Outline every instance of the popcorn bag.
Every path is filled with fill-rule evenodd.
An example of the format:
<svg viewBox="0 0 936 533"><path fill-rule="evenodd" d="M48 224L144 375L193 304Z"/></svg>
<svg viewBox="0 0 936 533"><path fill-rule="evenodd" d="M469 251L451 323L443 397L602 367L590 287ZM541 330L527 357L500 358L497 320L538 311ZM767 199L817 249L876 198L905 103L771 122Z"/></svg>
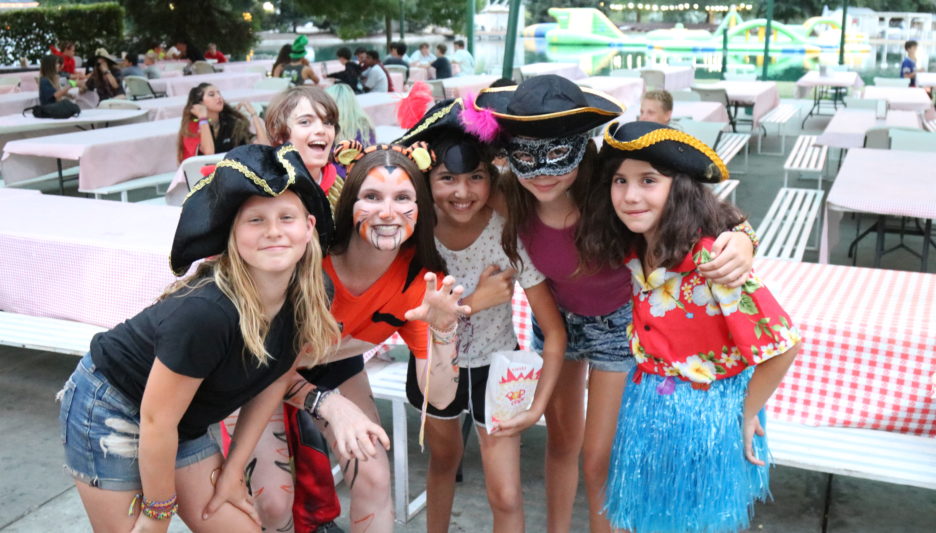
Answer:
<svg viewBox="0 0 936 533"><path fill-rule="evenodd" d="M535 353L527 351L502 351L493 353L485 395L486 404L485 411L485 427L490 434L495 425L507 420L530 407L540 375L542 366L542 358Z"/></svg>

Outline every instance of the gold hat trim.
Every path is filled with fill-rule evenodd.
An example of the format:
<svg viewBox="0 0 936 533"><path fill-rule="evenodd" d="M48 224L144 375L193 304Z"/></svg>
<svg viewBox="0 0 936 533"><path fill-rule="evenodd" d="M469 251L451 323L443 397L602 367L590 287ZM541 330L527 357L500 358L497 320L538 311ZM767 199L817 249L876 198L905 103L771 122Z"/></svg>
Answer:
<svg viewBox="0 0 936 533"><path fill-rule="evenodd" d="M448 115L454 106L462 104L462 99L457 97L451 104L427 117L422 123L407 132L396 141L400 144L405 144L406 140L420 133L445 116Z"/></svg>
<svg viewBox="0 0 936 533"><path fill-rule="evenodd" d="M230 168L236 170L260 188L267 194L272 197L276 197L286 190L295 183L296 177L296 170L290 162L284 158L286 153L296 151L294 146L287 144L279 148L276 152L276 158L286 170L288 178L286 186L278 192L274 192L267 182L241 162L233 160L227 159L222 160L215 166L215 170L208 176L199 180L186 197L185 201L197 192L209 184L214 180L218 168Z"/></svg>
<svg viewBox="0 0 936 533"><path fill-rule="evenodd" d="M536 115L523 116L497 112L493 109L479 106L477 97L474 101L474 108L479 111L486 110L490 111L496 118L501 118L524 122L532 122L568 116L585 113L594 113L607 116L618 116L626 110L626 106L615 98L605 93L585 87L579 87L583 92L601 98L610 102L618 107L621 111L612 111L596 107L583 107L565 111L561 111ZM516 90L516 86L510 86L506 87L489 88L479 91L479 97L485 93L504 92L512 92Z"/></svg>
<svg viewBox="0 0 936 533"><path fill-rule="evenodd" d="M681 131L669 128L662 128L654 130L630 141L620 141L613 137L610 132L612 126L617 124L613 123L605 127L603 138L605 143L610 144L613 148L623 151L635 151L644 149L663 141L671 141L680 142L694 148L710 159L719 171L721 175L720 181L728 180L729 172L721 158L710 147L693 136Z"/></svg>

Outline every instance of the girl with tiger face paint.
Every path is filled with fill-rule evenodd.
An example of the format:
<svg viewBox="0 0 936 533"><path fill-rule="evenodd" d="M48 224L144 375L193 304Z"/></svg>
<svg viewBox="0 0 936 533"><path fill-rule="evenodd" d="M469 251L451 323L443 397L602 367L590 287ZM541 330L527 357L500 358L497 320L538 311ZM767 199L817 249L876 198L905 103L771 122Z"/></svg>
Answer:
<svg viewBox="0 0 936 533"><path fill-rule="evenodd" d="M378 250L388 252L398 250L402 244L414 234L418 211L416 199L416 191L411 178L401 166L376 166L369 171L362 183L353 207L353 219L358 235Z"/></svg>

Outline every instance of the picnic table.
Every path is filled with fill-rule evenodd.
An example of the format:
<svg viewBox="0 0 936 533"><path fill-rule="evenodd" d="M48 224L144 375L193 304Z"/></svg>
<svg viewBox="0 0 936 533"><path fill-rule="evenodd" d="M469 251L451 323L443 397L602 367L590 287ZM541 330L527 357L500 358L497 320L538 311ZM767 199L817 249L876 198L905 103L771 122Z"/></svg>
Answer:
<svg viewBox="0 0 936 533"><path fill-rule="evenodd" d="M813 104L808 114L804 117L803 125L810 116L817 116L821 114L821 105L828 95L832 89L832 103L835 109L838 110L838 103L843 103L844 90L850 88L860 91L864 84L857 72L841 71L830 71L823 76L819 71L809 71L796 82L796 98L804 98L811 90L813 94Z"/></svg>
<svg viewBox="0 0 936 533"><path fill-rule="evenodd" d="M405 94L400 93L373 92L369 93L355 95L359 104L364 111L371 119L375 126L387 125L390 126L398 126L396 112L397 104Z"/></svg>
<svg viewBox="0 0 936 533"><path fill-rule="evenodd" d="M21 113L24 109L38 104L38 90L33 91L17 92L0 95L0 115L8 115L16 113Z"/></svg>
<svg viewBox="0 0 936 533"><path fill-rule="evenodd" d="M846 211L875 214L881 216L910 217L924 219L924 235L930 235L932 219L936 217L936 188L933 183L933 170L936 166L936 153L856 148L848 152L827 197L819 253L819 263L829 263L829 250L839 242L839 222ZM883 223L879 223L874 266L879 266L883 250ZM929 239L924 238L921 256L924 272L927 266Z"/></svg>
<svg viewBox="0 0 936 533"><path fill-rule="evenodd" d="M876 118L876 110L866 109L851 109L843 108L836 112L821 135L816 138L817 144L843 149L860 148L864 146L865 136L868 130L874 127L886 127L921 128L920 116L917 112L890 110L884 119Z"/></svg>
<svg viewBox="0 0 936 533"><path fill-rule="evenodd" d="M170 118L180 118L187 101L188 95L180 95L172 97L148 99L135 101L147 114L149 120L160 120ZM269 89L238 88L240 89L222 90L222 95L226 102L233 105L242 102L267 102L281 91Z"/></svg>
<svg viewBox="0 0 936 533"><path fill-rule="evenodd" d="M209 83L223 91L244 88L252 88L255 83L265 76L256 72L224 72L218 73L173 77L158 78L149 80L150 84L156 92L164 92L169 96L187 95L191 89L202 83Z"/></svg>
<svg viewBox="0 0 936 533"><path fill-rule="evenodd" d="M676 101L674 104L672 119L687 118L697 121L718 122L729 123L729 117L725 106L717 102L685 101Z"/></svg>
<svg viewBox="0 0 936 533"><path fill-rule="evenodd" d="M169 172L177 168L176 153L176 144L179 127L178 118L157 121L131 124L120 126L11 141L5 145L2 161L3 176L7 184L15 183L58 171L61 180L64 166L77 164L79 168L79 189L88 190L116 184L134 178Z"/></svg>
<svg viewBox="0 0 936 533"><path fill-rule="evenodd" d="M642 93L644 92L644 80L641 78L637 78L602 76L592 76L575 81L581 86L588 87L600 91L614 98L624 105L626 110L636 109L638 116Z"/></svg>
<svg viewBox="0 0 936 533"><path fill-rule="evenodd" d="M665 65L658 65L646 66L639 69L642 77L646 78L653 77L655 73L657 77L662 76L663 80L663 87L657 87L657 90L661 88L671 92L676 90L687 89L693 85L695 73L693 66ZM652 85L648 81L647 85Z"/></svg>
<svg viewBox="0 0 936 533"><path fill-rule="evenodd" d="M936 72L918 72L916 76L916 86L920 88L925 87L936 87Z"/></svg>
<svg viewBox="0 0 936 533"><path fill-rule="evenodd" d="M27 132L57 130L68 130L73 128L82 129L86 127L93 128L98 125L106 125L110 123L123 122L143 117L146 113L140 110L118 109L84 109L79 116L63 119L37 118L29 114L16 113L8 115L0 116L0 135L21 134Z"/></svg>
<svg viewBox="0 0 936 533"><path fill-rule="evenodd" d="M886 100L888 105L888 109L905 110L919 112L924 112L932 109L932 103L924 90L920 88L875 86L864 87L863 98L868 99L873 99Z"/></svg>
<svg viewBox="0 0 936 533"><path fill-rule="evenodd" d="M470 75L458 77L454 77L441 80L447 97L452 98L464 97L468 92L476 94L487 87L499 78L497 76L481 74L479 75Z"/></svg>
<svg viewBox="0 0 936 533"><path fill-rule="evenodd" d="M715 83L700 85L700 87L711 88L724 88L727 94L729 103L737 107L752 107L752 118L754 127L759 126L760 118L779 104L779 95L776 82L770 81L719 81Z"/></svg>
<svg viewBox="0 0 936 533"><path fill-rule="evenodd" d="M541 62L539 63L533 63L521 66L520 69L524 79L546 74L553 74L561 76L573 81L587 77L581 69L578 63L570 62Z"/></svg>
<svg viewBox="0 0 936 533"><path fill-rule="evenodd" d="M168 256L180 211L178 207L128 203L40 194L29 194L13 189L0 189L0 211L5 214L0 223L0 269L5 273L0 278L0 308L7 312L71 320L106 327L111 327L134 315L154 301L174 278L169 269Z"/></svg>
<svg viewBox="0 0 936 533"><path fill-rule="evenodd" d="M266 72L270 72L275 61L274 59L259 59L261 60L239 61L228 61L230 62L216 64L214 68L221 69L224 73L243 72L254 72L260 69L257 67L263 67Z"/></svg>

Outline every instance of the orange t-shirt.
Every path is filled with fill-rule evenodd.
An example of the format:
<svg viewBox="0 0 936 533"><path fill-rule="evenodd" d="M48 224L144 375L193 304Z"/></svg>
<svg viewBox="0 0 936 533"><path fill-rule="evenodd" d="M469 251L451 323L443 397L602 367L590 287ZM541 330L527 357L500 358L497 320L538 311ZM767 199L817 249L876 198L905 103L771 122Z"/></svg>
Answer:
<svg viewBox="0 0 936 533"><path fill-rule="evenodd" d="M423 278L428 271L423 269L406 285L407 273L415 252L414 247L401 250L385 273L370 287L358 296L352 295L344 286L334 270L331 257L327 256L323 262L324 269L333 282L335 290L331 311L341 328L343 337L349 337L376 345L388 339L393 333L398 332L414 355L424 360L427 356L428 324L422 321L407 321L404 317L405 312L419 306L422 302L426 286Z"/></svg>

